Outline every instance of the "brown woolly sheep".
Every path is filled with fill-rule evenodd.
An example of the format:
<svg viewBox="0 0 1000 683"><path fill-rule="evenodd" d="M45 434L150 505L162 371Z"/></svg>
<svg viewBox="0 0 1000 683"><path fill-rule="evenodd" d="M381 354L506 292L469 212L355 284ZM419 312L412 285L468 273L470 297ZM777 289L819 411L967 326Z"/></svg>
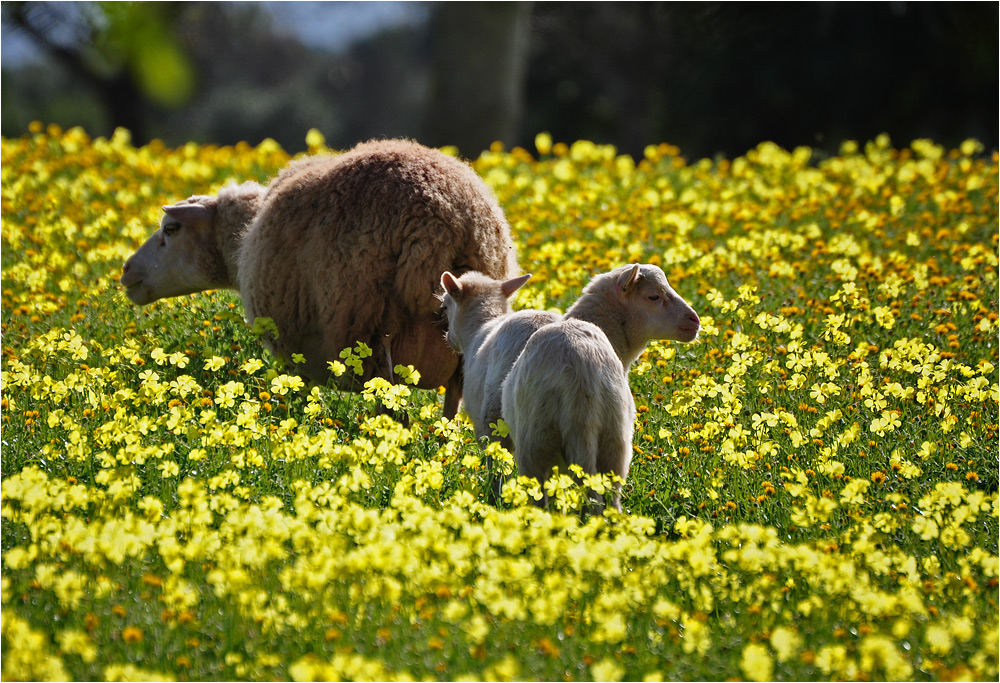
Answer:
<svg viewBox="0 0 1000 683"><path fill-rule="evenodd" d="M374 375L391 380L393 364L411 364L421 373L420 388L447 387L444 415L455 416L461 396L459 357L447 345L439 296L440 273L476 270L504 280L519 271L508 224L491 190L466 163L411 141L387 140L366 142L340 155L307 158L290 163L265 187L253 182L223 188L216 196L195 196L164 208L161 226L125 263L121 280L132 302L143 306L158 299L218 288L234 289L240 293L248 323L259 317L272 318L279 334L268 343L275 354L290 361L293 353L304 354L305 362L296 368L310 379L323 384L329 377L327 362L338 358L341 350L361 340L374 350L360 378L348 372L336 381L342 389L355 390Z"/></svg>
<svg viewBox="0 0 1000 683"><path fill-rule="evenodd" d="M580 298L567 312L562 320L542 327L530 337L502 385L502 415L510 430L519 473L545 482L554 466L579 465L586 474L609 473L626 479L631 461L635 408L628 381L629 368L651 339L695 340L700 329L700 320L691 307L670 287L663 272L656 266L635 264L593 277ZM612 493L611 504L620 510L620 483Z"/></svg>

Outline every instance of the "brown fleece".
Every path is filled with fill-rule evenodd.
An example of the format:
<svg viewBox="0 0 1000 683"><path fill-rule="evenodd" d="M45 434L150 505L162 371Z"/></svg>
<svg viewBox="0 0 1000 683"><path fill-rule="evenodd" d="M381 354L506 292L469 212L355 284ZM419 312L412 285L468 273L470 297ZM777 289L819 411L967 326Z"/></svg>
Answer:
<svg viewBox="0 0 1000 683"><path fill-rule="evenodd" d="M289 164L268 186L238 249L237 277L248 321L260 316L273 318L279 331L274 350L288 359L293 352L305 354L304 373L322 383L327 377L326 361L337 359L341 350L361 340L374 350L362 378L348 371L338 382L345 388L356 388L372 376L388 377L390 369L382 341L388 335L393 364L412 364L422 373L421 387L453 386L459 360L446 343L439 298L441 274L446 270L458 274L475 269L501 281L518 273L515 251L505 217L492 192L467 164L411 141L387 140L366 142L341 155L306 158ZM448 401L457 409L457 396Z"/></svg>

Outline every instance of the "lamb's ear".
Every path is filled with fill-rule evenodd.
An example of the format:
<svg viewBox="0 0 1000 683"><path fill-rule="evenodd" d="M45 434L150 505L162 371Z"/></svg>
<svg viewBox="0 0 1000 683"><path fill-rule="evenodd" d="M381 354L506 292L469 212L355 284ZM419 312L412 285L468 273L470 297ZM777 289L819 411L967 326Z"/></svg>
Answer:
<svg viewBox="0 0 1000 683"><path fill-rule="evenodd" d="M462 290L462 284L449 271L445 271L441 277L441 284L445 291L456 300L460 297Z"/></svg>
<svg viewBox="0 0 1000 683"><path fill-rule="evenodd" d="M215 216L215 207L214 203L209 204L203 203L181 203L183 204L167 205L162 207L167 216L184 224L192 225L201 224L210 224Z"/></svg>
<svg viewBox="0 0 1000 683"><path fill-rule="evenodd" d="M508 298L531 278L531 274L529 273L506 281L501 284L501 292Z"/></svg>
<svg viewBox="0 0 1000 683"><path fill-rule="evenodd" d="M635 264L619 276L616 283L618 291L622 293L628 293L633 286L637 283L639 277L640 269L639 264Z"/></svg>

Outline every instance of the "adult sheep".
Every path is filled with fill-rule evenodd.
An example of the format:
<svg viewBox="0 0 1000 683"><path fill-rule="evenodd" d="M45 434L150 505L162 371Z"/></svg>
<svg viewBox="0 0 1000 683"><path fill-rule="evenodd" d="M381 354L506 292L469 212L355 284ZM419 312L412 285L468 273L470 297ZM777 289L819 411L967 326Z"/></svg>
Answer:
<svg viewBox="0 0 1000 683"><path fill-rule="evenodd" d="M289 163L266 187L254 182L225 187L215 196L196 196L165 207L160 227L125 263L121 282L130 300L142 306L161 299L217 288L239 291L248 323L260 317L273 319L278 334L267 342L273 353L290 362L295 352L306 358L296 369L315 383L325 383L330 375L327 362L338 358L341 350L361 340L374 350L361 377L348 372L336 381L341 389L355 390L373 376L391 379L393 364L413 365L420 373L420 388L447 387L444 411L451 418L457 413L462 387L459 357L448 347L438 293L440 273L476 270L505 281L519 271L508 225L493 193L466 163L411 141L389 140L366 142L341 155L309 157Z"/></svg>

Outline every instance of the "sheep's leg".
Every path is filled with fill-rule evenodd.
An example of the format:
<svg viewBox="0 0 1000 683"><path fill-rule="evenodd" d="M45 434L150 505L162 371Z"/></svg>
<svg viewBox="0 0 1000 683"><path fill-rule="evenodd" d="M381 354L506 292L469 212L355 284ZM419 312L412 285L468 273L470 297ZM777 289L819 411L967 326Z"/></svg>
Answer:
<svg viewBox="0 0 1000 683"><path fill-rule="evenodd" d="M391 342L391 335L383 335L381 341L384 349L387 362L387 379L392 384L396 383L393 370L394 366L392 361Z"/></svg>
<svg viewBox="0 0 1000 683"><path fill-rule="evenodd" d="M442 385L446 386L444 416L452 420L457 414L462 395L462 364L459 357L447 344L444 334L439 325L437 318L418 320L395 332L392 337L394 352L392 365L413 365L420 373L419 388L436 390Z"/></svg>
<svg viewBox="0 0 1000 683"><path fill-rule="evenodd" d="M393 370L394 366L391 349L392 339L391 335L385 335L380 339L385 353L385 358L387 363L386 378L391 384L396 384L396 378ZM405 427L409 427L410 423L409 415L403 410L393 410L380 405L378 409L379 413L388 415Z"/></svg>

